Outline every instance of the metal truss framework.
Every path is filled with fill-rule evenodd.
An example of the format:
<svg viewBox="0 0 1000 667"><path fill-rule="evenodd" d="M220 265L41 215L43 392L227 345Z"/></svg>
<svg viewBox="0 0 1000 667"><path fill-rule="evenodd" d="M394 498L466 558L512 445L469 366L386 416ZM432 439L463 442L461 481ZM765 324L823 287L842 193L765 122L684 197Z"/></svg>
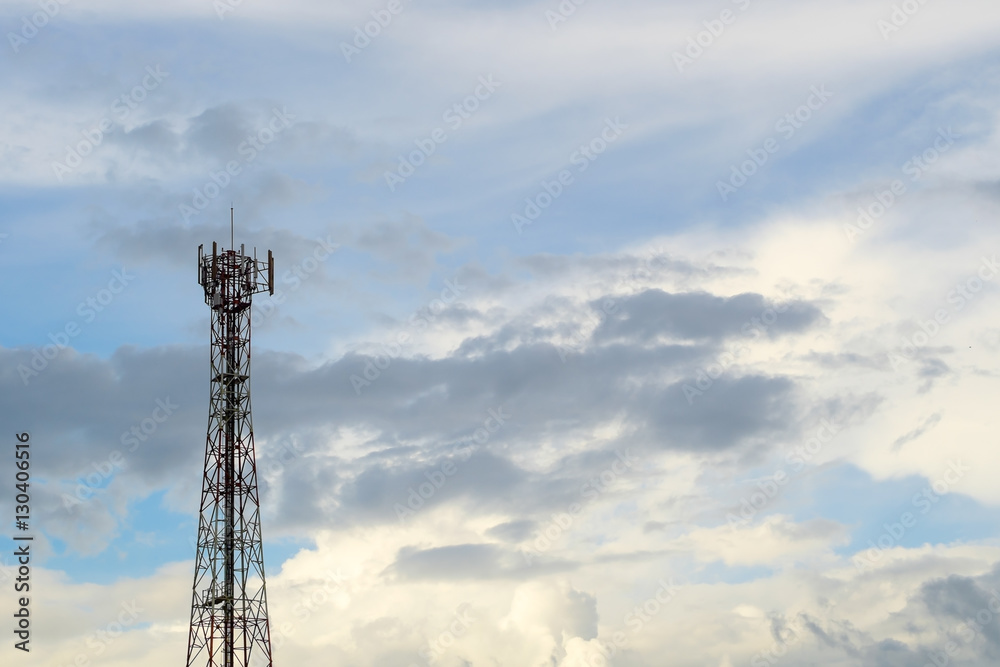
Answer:
<svg viewBox="0 0 1000 667"><path fill-rule="evenodd" d="M274 279L273 257L269 250L267 262L245 254L245 248L219 251L215 242L209 256L198 246L198 278L211 311L211 394L198 533L187 662L187 667L272 667L271 651L250 398L251 295L267 290L273 295Z"/></svg>

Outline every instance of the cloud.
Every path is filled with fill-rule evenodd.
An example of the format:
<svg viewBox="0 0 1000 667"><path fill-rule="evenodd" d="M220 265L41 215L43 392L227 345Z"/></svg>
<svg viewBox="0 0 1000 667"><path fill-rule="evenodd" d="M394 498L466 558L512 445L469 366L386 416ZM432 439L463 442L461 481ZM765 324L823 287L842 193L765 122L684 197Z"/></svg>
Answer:
<svg viewBox="0 0 1000 667"><path fill-rule="evenodd" d="M771 325L763 324L769 336L800 331L823 319L822 312L815 305L802 302L787 304L767 303L761 295L748 293L727 297L719 297L706 293L669 294L659 290L648 290L621 300L621 312L612 314L595 330L595 337L602 341L626 339L644 343L663 335L690 340L716 339L744 335L762 327L761 319L769 314Z"/></svg>

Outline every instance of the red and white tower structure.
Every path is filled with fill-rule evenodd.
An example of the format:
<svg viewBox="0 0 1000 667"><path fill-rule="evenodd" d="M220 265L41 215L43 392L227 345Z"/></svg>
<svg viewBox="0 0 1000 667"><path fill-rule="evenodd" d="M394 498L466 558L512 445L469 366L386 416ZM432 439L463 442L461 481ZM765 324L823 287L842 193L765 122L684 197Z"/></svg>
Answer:
<svg viewBox="0 0 1000 667"><path fill-rule="evenodd" d="M211 310L211 393L193 588L187 667L273 667L267 606L259 503L250 400L251 295L265 291L274 293L274 268L271 250L265 261L247 255L244 247L219 250L213 241L211 256L198 246L198 279Z"/></svg>

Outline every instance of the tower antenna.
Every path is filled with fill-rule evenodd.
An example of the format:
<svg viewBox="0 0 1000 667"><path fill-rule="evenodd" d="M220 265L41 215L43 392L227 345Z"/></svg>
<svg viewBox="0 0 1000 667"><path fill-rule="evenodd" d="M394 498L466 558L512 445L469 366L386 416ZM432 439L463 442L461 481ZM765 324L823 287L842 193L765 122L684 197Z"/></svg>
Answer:
<svg viewBox="0 0 1000 667"><path fill-rule="evenodd" d="M261 523L250 401L250 344L252 295L268 290L273 294L273 256L269 250L267 261L258 261L255 256L247 256L244 248L220 252L214 242L210 256L199 246L199 283L204 289L205 303L211 307L210 404L192 597L187 667L273 667L263 559ZM234 246L234 214L231 206L231 237Z"/></svg>

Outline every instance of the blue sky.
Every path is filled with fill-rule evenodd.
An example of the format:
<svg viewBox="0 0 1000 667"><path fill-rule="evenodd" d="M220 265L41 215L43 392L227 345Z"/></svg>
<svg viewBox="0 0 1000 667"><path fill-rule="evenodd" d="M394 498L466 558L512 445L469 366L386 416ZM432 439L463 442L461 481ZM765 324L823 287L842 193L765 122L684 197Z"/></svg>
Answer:
<svg viewBox="0 0 1000 667"><path fill-rule="evenodd" d="M27 665L62 666L82 655L101 665L174 664L185 648L208 399L208 312L194 274L198 244L228 243L229 207L235 207L236 242L275 254L278 292L255 297L253 405L275 663L421 667L465 604L476 619L432 664L592 666L619 631L628 639L608 662L622 667L756 664L794 630L784 664L921 666L944 648L956 623L984 608L1000 583L994 410L1000 330L996 323L998 228L998 10L992 3L772 2L403 2L388 21L386 1L227 4L190 0L155 7L115 0L72 0L25 32L43 3L14 1L0 6L0 254L6 315L0 328L0 405L7 430L32 433L35 634ZM994 664L1000 649L993 619L951 658L957 666ZM179 406L139 447L129 452L121 438L161 401ZM89 640L133 600L143 608L137 621L98 654ZM397 507L446 463L457 472L405 521ZM665 578L680 591L638 624L628 613L654 596ZM53 340L67 343L32 373L26 371ZM812 441L815 451L794 468L787 455ZM366 25L374 37L355 52L345 48ZM824 422L839 426L830 440L810 441ZM509 415L495 431L481 431L492 413ZM0 495L0 513L13 516L13 495ZM759 494L786 473L774 498ZM611 473L627 451L636 464ZM87 500L66 504L83 484ZM879 213L859 225L859 208ZM894 535L906 512L915 520Z"/></svg>

